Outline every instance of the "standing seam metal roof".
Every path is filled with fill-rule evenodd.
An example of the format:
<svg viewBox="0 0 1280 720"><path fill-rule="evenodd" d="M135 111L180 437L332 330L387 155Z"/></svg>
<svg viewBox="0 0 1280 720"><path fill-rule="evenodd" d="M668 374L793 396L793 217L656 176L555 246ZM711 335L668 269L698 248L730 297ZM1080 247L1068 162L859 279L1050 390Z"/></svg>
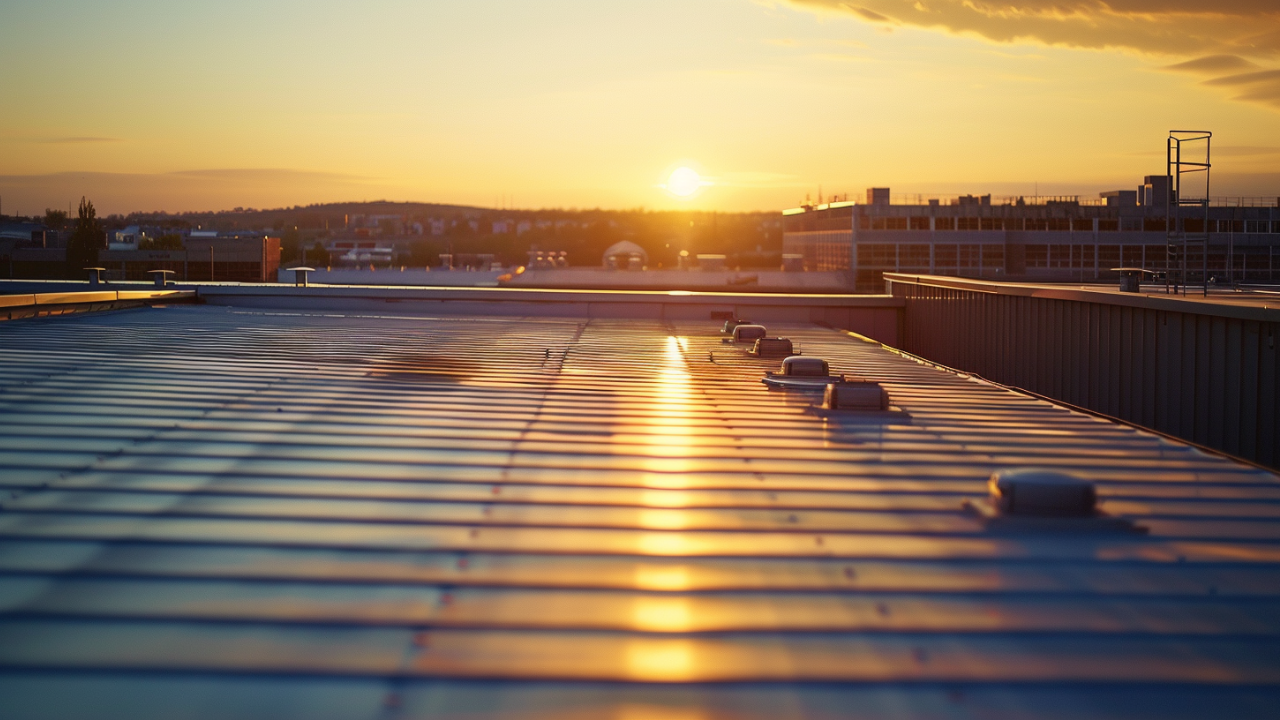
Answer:
<svg viewBox="0 0 1280 720"><path fill-rule="evenodd" d="M1272 474L913 361L841 332L808 324L769 328L838 371L880 381L909 418L878 421L814 413L811 396L766 389L758 379L777 364L722 343L714 324L481 317L441 318L206 308L159 308L0 325L0 689L26 717L91 701L158 716L226 687L258 700L233 711L228 698L189 706L193 715L417 716L427 714L574 716L682 717L840 715L958 717L1012 715L1194 715L1211 706L1242 718L1274 707L1280 675L1280 487ZM1104 509L1148 528L1148 535L998 534L961 510L962 500L981 498L993 469L1026 466L1060 467L1097 482Z"/></svg>

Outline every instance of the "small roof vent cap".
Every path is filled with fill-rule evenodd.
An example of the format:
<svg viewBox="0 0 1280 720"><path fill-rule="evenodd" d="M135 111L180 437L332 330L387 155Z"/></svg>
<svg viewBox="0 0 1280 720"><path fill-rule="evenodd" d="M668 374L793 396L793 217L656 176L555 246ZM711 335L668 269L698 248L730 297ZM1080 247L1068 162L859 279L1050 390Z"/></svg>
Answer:
<svg viewBox="0 0 1280 720"><path fill-rule="evenodd" d="M889 408L889 394L879 383L867 381L844 381L827 385L824 392L823 408L831 410L884 411Z"/></svg>
<svg viewBox="0 0 1280 720"><path fill-rule="evenodd" d="M755 324L748 320L744 320L731 318L725 320L721 331L726 334L732 333L735 328L740 325L746 325Z"/></svg>
<svg viewBox="0 0 1280 720"><path fill-rule="evenodd" d="M826 377L830 375L829 366L826 361L816 357L790 356L783 360L780 374L791 377Z"/></svg>
<svg viewBox="0 0 1280 720"><path fill-rule="evenodd" d="M764 337L756 340L753 349L749 352L753 355L763 358L785 358L794 354L794 349L792 341L787 338L773 337L775 338Z"/></svg>
<svg viewBox="0 0 1280 720"><path fill-rule="evenodd" d="M1096 490L1093 483L1060 471L1042 468L1023 468L995 471L988 481L991 503L1001 514L1017 516L1066 517L1086 517L1095 514L1097 502Z"/></svg>
<svg viewBox="0 0 1280 720"><path fill-rule="evenodd" d="M767 331L764 326L755 324L740 324L733 328L733 342L740 343L751 342L767 336Z"/></svg>

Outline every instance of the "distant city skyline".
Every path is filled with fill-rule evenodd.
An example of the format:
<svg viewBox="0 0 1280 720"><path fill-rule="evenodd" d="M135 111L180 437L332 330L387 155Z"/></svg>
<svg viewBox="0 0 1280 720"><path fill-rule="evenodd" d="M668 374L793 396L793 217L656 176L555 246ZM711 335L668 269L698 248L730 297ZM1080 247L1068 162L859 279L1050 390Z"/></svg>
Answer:
<svg viewBox="0 0 1280 720"><path fill-rule="evenodd" d="M232 0L214 5L57 0L0 6L0 87L8 110L0 118L0 211L32 215L89 196L102 212L211 210L381 199L520 208L634 208L745 211L782 209L820 192L858 195L868 186L889 186L897 193L1079 194L1132 188L1143 175L1164 171L1163 138L1171 128L1215 131L1215 195L1280 196L1280 10L1271 0L1228 0L1211 4L1178 0L1016 0L998 5L957 0L865 0L856 5L824 0L656 0L640 3L474 1L418 3L391 0L354 5Z"/></svg>

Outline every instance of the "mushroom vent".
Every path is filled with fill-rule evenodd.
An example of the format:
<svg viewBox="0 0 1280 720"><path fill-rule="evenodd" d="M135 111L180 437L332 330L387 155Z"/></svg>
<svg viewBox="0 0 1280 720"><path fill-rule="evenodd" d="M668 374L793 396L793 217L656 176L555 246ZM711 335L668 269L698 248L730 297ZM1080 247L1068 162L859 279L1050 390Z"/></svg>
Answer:
<svg viewBox="0 0 1280 720"><path fill-rule="evenodd" d="M764 326L752 324L740 324L733 328L733 342L740 343L751 342L763 338L767 336L767 331Z"/></svg>
<svg viewBox="0 0 1280 720"><path fill-rule="evenodd" d="M728 334L733 332L735 328L741 325L749 325L753 324L750 320L731 319L726 319L722 328L722 332Z"/></svg>
<svg viewBox="0 0 1280 720"><path fill-rule="evenodd" d="M829 375L829 367L827 362L819 358L796 356L784 358L781 369L781 375L792 377L825 377Z"/></svg>
<svg viewBox="0 0 1280 720"><path fill-rule="evenodd" d="M1042 469L1000 470L992 474L988 484L992 504L1001 514L1017 516L1085 517L1094 515L1097 503L1096 490L1092 483L1064 473Z"/></svg>
<svg viewBox="0 0 1280 720"><path fill-rule="evenodd" d="M882 411L889 409L889 393L877 383L865 381L834 382L825 388L823 408L833 410Z"/></svg>
<svg viewBox="0 0 1280 720"><path fill-rule="evenodd" d="M784 358L793 355L793 345L791 340L786 338L774 338L764 337L756 340L753 348L750 352L757 357L772 358Z"/></svg>

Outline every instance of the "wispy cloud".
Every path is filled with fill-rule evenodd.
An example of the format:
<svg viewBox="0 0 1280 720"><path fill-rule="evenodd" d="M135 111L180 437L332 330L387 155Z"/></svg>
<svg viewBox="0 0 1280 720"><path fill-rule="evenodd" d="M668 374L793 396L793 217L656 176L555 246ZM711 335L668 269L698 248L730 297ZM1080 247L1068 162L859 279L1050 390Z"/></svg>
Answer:
<svg viewBox="0 0 1280 720"><path fill-rule="evenodd" d="M1219 54L1202 57L1166 66L1161 69L1173 71L1197 73L1216 74L1226 72L1236 72L1252 70L1260 67L1256 64L1236 55Z"/></svg>
<svg viewBox="0 0 1280 720"><path fill-rule="evenodd" d="M804 186L797 175L790 174L760 171L743 171L726 173L713 179L715 184L721 186L749 188L787 188Z"/></svg>
<svg viewBox="0 0 1280 720"><path fill-rule="evenodd" d="M1237 56L1218 55L1195 59L1167 67L1163 69L1214 76L1201 82L1206 86L1227 88L1237 93L1232 99L1261 103L1280 108L1280 69L1263 69L1258 65Z"/></svg>
<svg viewBox="0 0 1280 720"><path fill-rule="evenodd" d="M91 136L72 136L68 137L63 137L43 138L33 141L40 144L72 145L89 144L102 144L123 142L123 139L119 138Z"/></svg>
<svg viewBox="0 0 1280 720"><path fill-rule="evenodd" d="M1117 50L1169 58L1191 58L1163 68L1167 70L1216 75L1207 84L1241 88L1235 99L1261 103L1280 109L1280 79L1254 60L1271 61L1280 56L1280 4L1273 0L1002 0L859 0L855 4L838 0L786 0L794 6L839 13L881 27L911 27L961 35L977 36L996 43L1027 43L1100 50Z"/></svg>
<svg viewBox="0 0 1280 720"><path fill-rule="evenodd" d="M1250 157L1275 155L1280 154L1280 146L1219 146L1212 147L1212 151L1215 156Z"/></svg>
<svg viewBox="0 0 1280 720"><path fill-rule="evenodd" d="M377 180L369 177L350 174L278 168L232 168L230 169L202 169L177 171L166 174L170 176L182 178L222 181L236 183L270 183L319 182L356 184Z"/></svg>
<svg viewBox="0 0 1280 720"><path fill-rule="evenodd" d="M1127 49L1172 56L1222 53L1251 55L1280 53L1280 7L1272 0L1053 0L861 0L853 4L839 0L788 0L793 5L844 12L872 23L912 26L976 35L998 42L1030 41L1053 45L1101 49Z"/></svg>
<svg viewBox="0 0 1280 720"><path fill-rule="evenodd" d="M163 173L66 172L28 175L0 175L0 194L4 195L6 207L42 208L63 206L67 200L88 196L102 212L123 212L160 209L172 211L229 208L242 205L278 207L317 202L343 201L382 197L404 197L412 194L410 190L373 177L298 169L200 169Z"/></svg>

